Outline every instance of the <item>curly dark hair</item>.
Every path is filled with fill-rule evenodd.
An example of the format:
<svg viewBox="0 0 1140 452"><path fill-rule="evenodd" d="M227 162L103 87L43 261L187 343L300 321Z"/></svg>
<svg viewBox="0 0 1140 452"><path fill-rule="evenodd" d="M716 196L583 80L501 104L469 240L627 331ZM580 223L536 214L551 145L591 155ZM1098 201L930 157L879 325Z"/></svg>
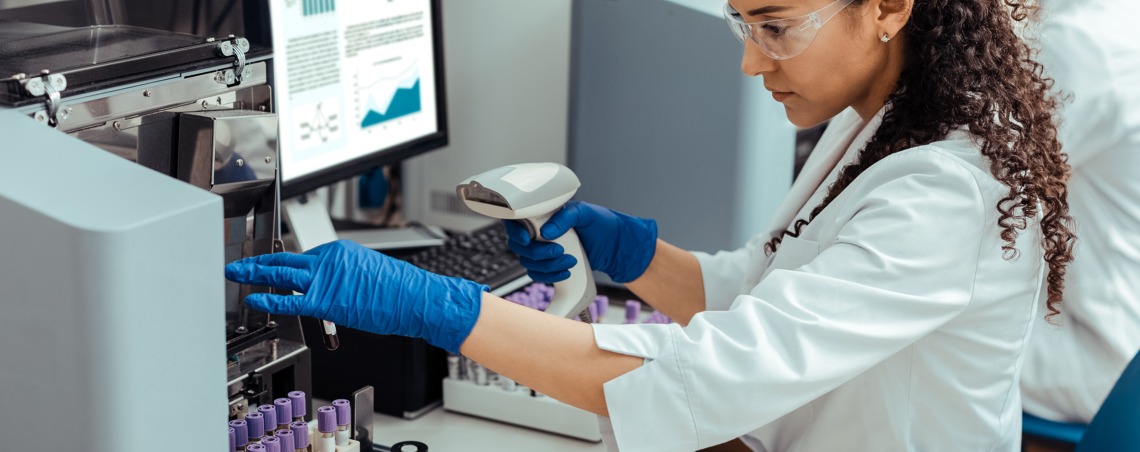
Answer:
<svg viewBox="0 0 1140 452"><path fill-rule="evenodd" d="M907 62L894 91L889 97L880 127L855 161L842 168L837 180L829 186L825 199L810 212L808 219L798 219L784 234L794 237L863 172L882 159L897 152L943 139L948 133L965 125L977 140L995 178L1010 188L1008 195L998 203L1004 259L1013 260L1020 254L1014 245L1017 237L1039 213L1045 261L1048 265L1048 319L1060 312L1066 266L1072 259L1072 248L1075 241L1067 199L1067 184L1070 167L1058 141L1053 115L1058 102L1051 92L1053 81L1045 77L1032 49L1015 32L1013 23L1028 20L1037 9L1017 0L915 0L909 23L899 32L905 36ZM770 255L779 247L783 234L767 242L764 250ZM865 0L855 0L854 5L861 5Z"/></svg>

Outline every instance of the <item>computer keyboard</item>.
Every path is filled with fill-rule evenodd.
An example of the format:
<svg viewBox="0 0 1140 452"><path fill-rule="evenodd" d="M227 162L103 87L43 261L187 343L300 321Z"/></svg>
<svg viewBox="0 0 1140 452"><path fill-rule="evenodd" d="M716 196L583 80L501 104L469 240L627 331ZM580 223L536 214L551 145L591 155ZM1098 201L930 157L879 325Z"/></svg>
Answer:
<svg viewBox="0 0 1140 452"><path fill-rule="evenodd" d="M458 235L447 239L443 245L421 251L405 258L414 265L434 273L468 279L488 286L493 290L517 280L526 274L526 270L518 261L518 257L508 248L506 232L501 222L496 221L490 225L466 234Z"/></svg>

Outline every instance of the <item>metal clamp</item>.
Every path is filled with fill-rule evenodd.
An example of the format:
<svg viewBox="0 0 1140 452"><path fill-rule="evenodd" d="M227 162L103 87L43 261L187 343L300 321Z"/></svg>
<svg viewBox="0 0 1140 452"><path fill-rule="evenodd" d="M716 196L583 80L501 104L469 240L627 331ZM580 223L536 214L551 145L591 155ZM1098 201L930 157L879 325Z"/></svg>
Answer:
<svg viewBox="0 0 1140 452"><path fill-rule="evenodd" d="M71 112L71 108L61 108L61 94L67 87L67 78L62 74L54 74L44 71L43 75L22 79L21 83L29 95L36 97L45 97L45 103L46 111L35 112L34 117L38 122L45 123L54 128L64 121Z"/></svg>
<svg viewBox="0 0 1140 452"><path fill-rule="evenodd" d="M245 38L236 38L232 35L229 37L234 41L226 40L221 41L218 45L218 51L224 56L232 56L236 57L235 69L228 69L216 72L215 79L217 82L228 86L237 84L248 78L252 77L252 68L247 67L246 53L250 50L250 42Z"/></svg>

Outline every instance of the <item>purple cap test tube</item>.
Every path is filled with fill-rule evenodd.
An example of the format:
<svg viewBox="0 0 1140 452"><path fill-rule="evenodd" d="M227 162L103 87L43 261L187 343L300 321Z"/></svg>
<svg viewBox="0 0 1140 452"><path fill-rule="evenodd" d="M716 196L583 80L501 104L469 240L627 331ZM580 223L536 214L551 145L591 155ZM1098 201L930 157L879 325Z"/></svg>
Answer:
<svg viewBox="0 0 1140 452"><path fill-rule="evenodd" d="M346 426L350 424L351 418L351 405L349 401L345 399L337 399L332 402L336 415L336 424L339 426Z"/></svg>
<svg viewBox="0 0 1140 452"><path fill-rule="evenodd" d="M291 452L296 449L295 444L294 436L292 431L288 429L283 429L275 431L275 437L279 440L281 452Z"/></svg>
<svg viewBox="0 0 1140 452"><path fill-rule="evenodd" d="M229 452L236 452L236 435L234 427L228 427L229 443Z"/></svg>
<svg viewBox="0 0 1140 452"><path fill-rule="evenodd" d="M272 436L268 436L263 438L261 444L265 446L267 452L282 452L280 448L281 446L279 438Z"/></svg>
<svg viewBox="0 0 1140 452"><path fill-rule="evenodd" d="M237 448L242 448L248 444L248 429L246 421L242 420L233 420L228 423L234 429L235 435L235 444Z"/></svg>
<svg viewBox="0 0 1140 452"><path fill-rule="evenodd" d="M276 412L277 425L281 428L286 428L288 424L292 421L293 416L292 411L292 405L290 400L286 398L279 398L274 401Z"/></svg>
<svg viewBox="0 0 1140 452"><path fill-rule="evenodd" d="M640 301L636 300L626 300L625 324L634 324L638 323L640 313L641 305Z"/></svg>
<svg viewBox="0 0 1140 452"><path fill-rule="evenodd" d="M592 303L588 305L587 309L589 313L590 320L594 323L598 323L598 318L597 303Z"/></svg>
<svg viewBox="0 0 1140 452"><path fill-rule="evenodd" d="M266 451L266 447L264 445L260 444L252 444L247 447L247 452L264 452Z"/></svg>
<svg viewBox="0 0 1140 452"><path fill-rule="evenodd" d="M294 421L303 421L307 415L306 396L303 391L293 391L288 393L288 397L292 405L292 413Z"/></svg>
<svg viewBox="0 0 1140 452"><path fill-rule="evenodd" d="M603 295L601 296L597 296L594 303L597 304L597 314L598 318L602 318L605 316L608 309L609 302L609 298Z"/></svg>
<svg viewBox="0 0 1140 452"><path fill-rule="evenodd" d="M309 445L308 424L302 421L297 421L290 424L290 428L293 432L294 446L295 449L307 449Z"/></svg>
<svg viewBox="0 0 1140 452"><path fill-rule="evenodd" d="M264 434L268 437L272 435L277 426L276 409L274 405L263 404L256 411L262 414L263 420Z"/></svg>
<svg viewBox="0 0 1140 452"><path fill-rule="evenodd" d="M251 412L247 414L245 419L247 423L248 431L248 438L254 441L257 441L264 436L264 421L263 414L259 412Z"/></svg>
<svg viewBox="0 0 1140 452"><path fill-rule="evenodd" d="M335 407L330 406L322 406L317 409L318 432L329 433L335 432L337 426L336 417L337 419Z"/></svg>

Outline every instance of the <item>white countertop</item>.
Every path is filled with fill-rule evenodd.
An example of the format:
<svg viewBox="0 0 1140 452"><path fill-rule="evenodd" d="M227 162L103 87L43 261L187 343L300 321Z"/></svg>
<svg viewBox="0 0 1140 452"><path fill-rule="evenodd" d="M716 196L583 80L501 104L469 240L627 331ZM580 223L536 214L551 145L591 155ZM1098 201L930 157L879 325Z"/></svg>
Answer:
<svg viewBox="0 0 1140 452"><path fill-rule="evenodd" d="M555 452L606 451L602 443L595 443L446 411L441 406L415 420L406 420L377 413L374 419L373 439L375 443L389 446L400 441L413 440L422 442L428 446L431 452L472 451L532 451Z"/></svg>

